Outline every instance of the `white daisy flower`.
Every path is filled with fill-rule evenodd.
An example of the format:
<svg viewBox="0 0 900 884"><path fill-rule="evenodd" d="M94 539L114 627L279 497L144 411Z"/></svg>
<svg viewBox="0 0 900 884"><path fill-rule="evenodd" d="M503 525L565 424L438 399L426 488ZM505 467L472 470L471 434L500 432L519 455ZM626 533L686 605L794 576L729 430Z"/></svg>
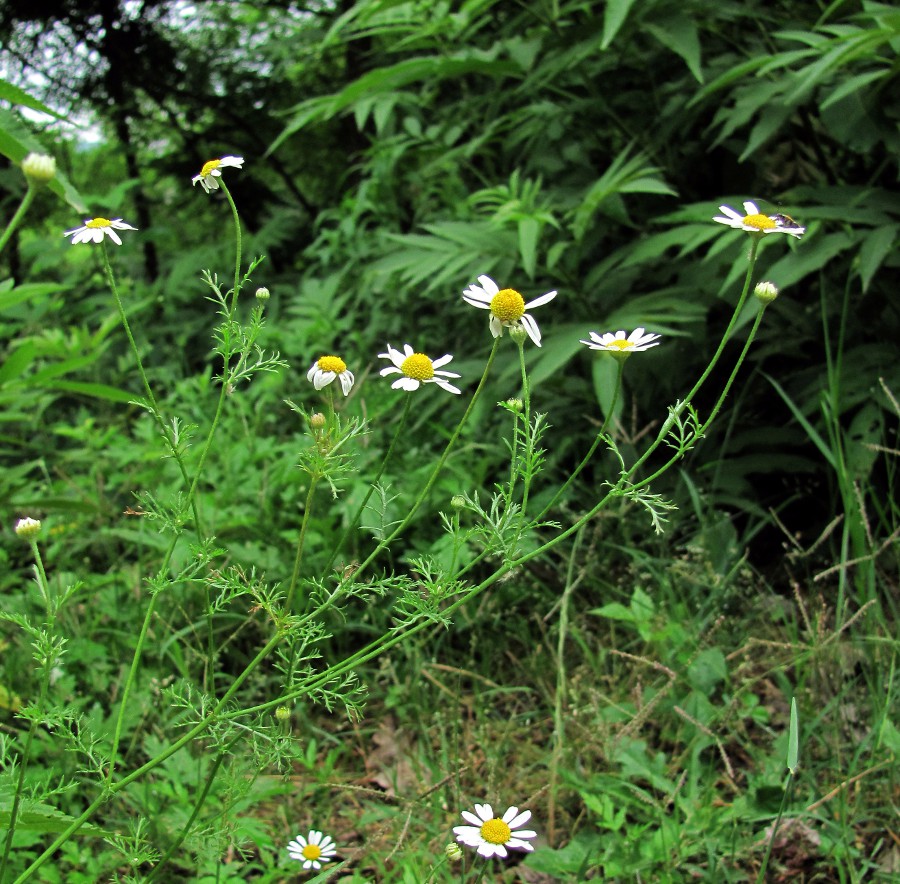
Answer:
<svg viewBox="0 0 900 884"><path fill-rule="evenodd" d="M17 536L30 540L40 534L42 526L41 521L26 517L17 521L14 529Z"/></svg>
<svg viewBox="0 0 900 884"><path fill-rule="evenodd" d="M286 846L291 858L301 862L304 870L312 869L319 870L323 864L332 860L336 854L336 844L330 836L325 836L321 831L311 830L306 838L299 835Z"/></svg>
<svg viewBox="0 0 900 884"><path fill-rule="evenodd" d="M799 239L805 232L805 228L798 226L790 216L780 214L766 215L761 213L755 203L747 201L743 203L744 215L728 206L719 206L723 216L714 216L713 220L733 228L756 234L784 233Z"/></svg>
<svg viewBox="0 0 900 884"><path fill-rule="evenodd" d="M620 330L615 333L605 333L601 335L593 331L589 332L589 340L580 340L592 350L610 351L614 353L625 354L644 351L659 344L660 334L646 333L644 327L638 327L626 337L625 330Z"/></svg>
<svg viewBox="0 0 900 884"><path fill-rule="evenodd" d="M526 311L549 302L557 295L556 291L549 292L527 303L519 292L513 289L500 289L490 277L483 275L478 277L479 285L472 284L463 293L464 300L472 306L490 310L490 329L494 338L502 336L503 328L523 327L536 346L541 346L541 334L536 322Z"/></svg>
<svg viewBox="0 0 900 884"><path fill-rule="evenodd" d="M343 393L346 397L352 388L354 381L354 375L348 370L345 361L337 356L326 355L317 359L307 373L307 378L314 386L316 390L320 390L332 382L335 378L339 378Z"/></svg>
<svg viewBox="0 0 900 884"><path fill-rule="evenodd" d="M195 185L199 182L207 193L215 189L219 189L219 182L216 180L221 177L221 169L228 167L242 168L244 161L243 157L226 156L221 158L211 160L205 163L201 170L200 174L192 178L192 184Z"/></svg>
<svg viewBox="0 0 900 884"><path fill-rule="evenodd" d="M448 382L445 378L459 378L460 374L438 370L453 359L452 355L447 354L434 361L424 354L414 352L410 344L405 344L402 353L388 344L386 353L378 354L380 358L389 359L394 364L381 370L381 376L399 373L403 376L392 383L392 388L405 390L411 392L417 389L423 383L435 383L447 392L459 394L460 390Z"/></svg>
<svg viewBox="0 0 900 884"><path fill-rule="evenodd" d="M72 236L72 244L85 243L89 242L100 243L106 235L117 245L121 246L122 242L115 230L138 230L119 218L111 220L103 218L94 218L86 221L83 226L65 232L63 236Z"/></svg>
<svg viewBox="0 0 900 884"><path fill-rule="evenodd" d="M530 851L535 848L527 841L537 837L537 831L518 829L530 820L531 812L526 810L520 813L517 807L510 807L501 818L495 817L491 805L487 804L481 805L475 803L475 813L463 811L461 816L472 825L454 827L457 841L469 847L476 848L479 854L488 858L492 856L506 857L508 853L507 848Z"/></svg>

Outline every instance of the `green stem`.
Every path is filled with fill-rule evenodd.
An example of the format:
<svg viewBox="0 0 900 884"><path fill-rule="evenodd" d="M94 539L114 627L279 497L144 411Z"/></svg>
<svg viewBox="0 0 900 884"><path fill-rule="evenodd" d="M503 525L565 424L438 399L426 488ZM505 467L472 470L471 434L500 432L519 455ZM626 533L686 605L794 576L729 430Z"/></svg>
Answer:
<svg viewBox="0 0 900 884"><path fill-rule="evenodd" d="M25 774L31 755L31 750L39 719L45 707L49 688L50 674L54 661L48 659L42 661L42 671L37 709L32 713L22 753L19 759L19 769L12 804L10 810L10 817L5 840L2 861L0 861L0 883L4 880L16 828L19 809L23 795ZM40 592L44 601L47 615L46 623L48 628L52 623L53 617L48 583L36 540L30 540L30 545L35 558L35 567Z"/></svg>
<svg viewBox="0 0 900 884"><path fill-rule="evenodd" d="M557 679L554 703L554 719L553 748L550 761L548 829L548 837L552 844L554 840L556 800L558 773L563 751L565 738L565 729L562 711L566 694L565 644L569 619L569 603L574 590L578 583L574 576L576 556L583 537L584 525L574 537L567 571L566 582L560 603L559 631L557 645Z"/></svg>
<svg viewBox="0 0 900 884"><path fill-rule="evenodd" d="M29 180L27 189L20 204L6 228L0 236L0 252L1 252L26 213L35 195L36 190Z"/></svg>
<svg viewBox="0 0 900 884"><path fill-rule="evenodd" d="M293 571L290 585L285 602L285 609L288 613L292 611L294 597L299 577L303 548L312 510L314 493L320 478L319 476L313 476L307 494L298 542Z"/></svg>
<svg viewBox="0 0 900 884"><path fill-rule="evenodd" d="M551 500L544 508L537 518L537 522L542 520L577 478L590 461L603 438L607 426L614 414L622 386L625 360L617 359L617 372L615 389L611 404L607 411L602 424L592 444L580 463L557 491Z"/></svg>
<svg viewBox="0 0 900 884"><path fill-rule="evenodd" d="M766 879L766 873L773 845L781 819L788 802L788 797L792 789L794 782L793 774L789 771L788 776L788 782L782 796L782 800L779 809L778 814L772 828L771 836L768 841L765 855L759 872L756 880L756 884L763 884Z"/></svg>
<svg viewBox="0 0 900 884"><path fill-rule="evenodd" d="M412 402L412 396L407 396L403 411L392 440L375 477L369 484L369 488L362 501L339 541L335 546L327 563L322 573L328 574L340 550L344 548L351 534L357 527L367 504L380 480L392 456L395 447L405 426Z"/></svg>
<svg viewBox="0 0 900 884"><path fill-rule="evenodd" d="M141 355L132 332L118 289L110 262L105 237L101 242L101 251L105 275L116 304L121 321L132 351L150 408L151 413L156 421L167 445L181 473L185 486L189 488L191 484L182 456L164 420L144 368ZM198 536L202 536L202 529L198 510L193 495L188 494Z"/></svg>

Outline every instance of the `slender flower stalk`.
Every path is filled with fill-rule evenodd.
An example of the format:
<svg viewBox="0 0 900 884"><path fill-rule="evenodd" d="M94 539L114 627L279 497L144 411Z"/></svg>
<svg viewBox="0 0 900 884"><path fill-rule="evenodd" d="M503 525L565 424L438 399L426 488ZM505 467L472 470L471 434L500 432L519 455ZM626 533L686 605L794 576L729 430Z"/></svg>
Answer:
<svg viewBox="0 0 900 884"><path fill-rule="evenodd" d="M16 210L0 237L0 251L1 253L24 217L33 201L36 191L35 187L30 181L22 200Z"/></svg>

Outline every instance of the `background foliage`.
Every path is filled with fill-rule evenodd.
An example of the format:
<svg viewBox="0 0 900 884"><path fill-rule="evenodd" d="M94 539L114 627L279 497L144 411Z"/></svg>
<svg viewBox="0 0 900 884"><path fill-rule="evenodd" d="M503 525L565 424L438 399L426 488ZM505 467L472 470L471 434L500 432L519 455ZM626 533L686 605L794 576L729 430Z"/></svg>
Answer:
<svg viewBox="0 0 900 884"><path fill-rule="evenodd" d="M128 402L140 390L95 255L61 238L83 212L129 219L142 233L114 257L154 383L185 422L203 424L215 406L210 320L199 268L228 268L225 206L186 186L207 158L233 153L248 159L231 187L248 231L247 252L267 255L253 281L272 290L265 346L286 355L293 369L234 395L202 506L232 564L288 574L304 491L295 467L298 432L282 399L310 397L302 374L321 352L340 351L363 379L353 402L377 424L389 423L398 399L369 375L385 342L416 339L455 355L464 377L476 376L487 345L482 314L457 308L461 288L485 272L530 296L560 291L542 324L545 346L529 353L536 403L550 414L546 499L589 444L613 396L613 361L591 360L577 341L589 331L646 326L666 342L627 374L627 399L617 407L622 447L636 445L705 366L728 318L746 261L746 238L709 223L717 205L751 198L808 226L800 244L763 249L762 275L782 287L723 418L662 490L680 505L664 538L652 538L639 512L604 521L574 549L499 587L457 622L364 674L372 695L362 722L346 723L310 706L291 718L298 749L288 780L248 758L225 767L218 802L226 811L186 845L181 874L279 879L281 844L309 824L359 848L349 880L416 880L447 838L449 814L494 788L510 803L532 801L545 843L510 880L556 879L743 880L760 866L765 827L781 796L787 704L798 696L807 755L788 838L776 848L778 880L884 880L900 863L887 829L896 812L895 731L898 325L899 12L881 3L476 0L464 2L43 4L11 0L0 11L5 81L0 92L0 204L9 218L25 186L16 164L30 148L53 152L65 173L57 194L45 193L1 260L0 511L4 513L1 589L12 610L27 606L27 551L9 531L16 515L41 515L53 529L46 555L58 582L85 581L62 684L70 703L103 729L132 639L147 560L161 543L153 527L125 514L137 490L178 488L148 419ZM503 411L483 411L433 494L433 511L409 534L410 553L442 551L438 512L455 492L490 487L503 463ZM162 615L189 624L150 659L128 739L136 763L173 723L154 698L168 678L189 671L199 598L188 595ZM103 819L107 832L151 821L141 836L164 852L208 760L179 756L135 803L133 820ZM412 487L463 406L430 398L417 411L391 482ZM5 631L0 690L7 734L16 732L15 699L30 695L28 643ZM98 880L127 865L127 856L87 838L59 860L59 880ZM66 781L52 803L71 813L80 803L75 759L59 757L46 733L44 790ZM583 510L615 464L601 459L581 479L556 517ZM332 641L338 655L383 625L373 607L350 616ZM339 506L314 520L309 547L321 566L344 518ZM357 502L390 434L370 436L345 499ZM558 644L557 598L576 584L567 644ZM499 365L497 400L519 391L516 365ZM252 643L240 629L222 666L236 668ZM22 112L37 99L82 128ZM548 715L560 695L568 718L562 743ZM558 790L545 790L550 751L560 753ZM362 533L339 566L350 565L370 541ZM423 821L428 834L405 832L406 813Z"/></svg>

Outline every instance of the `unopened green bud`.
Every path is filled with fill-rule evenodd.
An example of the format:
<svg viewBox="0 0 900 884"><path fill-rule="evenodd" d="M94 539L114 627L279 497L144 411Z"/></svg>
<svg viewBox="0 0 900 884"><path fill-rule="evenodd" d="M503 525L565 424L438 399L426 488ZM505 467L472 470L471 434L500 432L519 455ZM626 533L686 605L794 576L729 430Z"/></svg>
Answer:
<svg viewBox="0 0 900 884"><path fill-rule="evenodd" d="M775 300L779 293L778 289L772 282L764 281L757 284L754 289L754 294L759 301L765 306Z"/></svg>
<svg viewBox="0 0 900 884"><path fill-rule="evenodd" d="M451 506L455 509L462 509L466 507L466 498L462 495L454 495L451 499Z"/></svg>
<svg viewBox="0 0 900 884"><path fill-rule="evenodd" d="M463 851L457 843L448 843L445 848L445 854L450 861L455 862L460 860L463 855Z"/></svg>
<svg viewBox="0 0 900 884"><path fill-rule="evenodd" d="M517 397L512 397L506 400L506 406L512 411L516 413L522 413L524 406L523 401Z"/></svg>
<svg viewBox="0 0 900 884"><path fill-rule="evenodd" d="M511 338L517 345L521 346L529 336L521 323L518 323L509 329L509 333Z"/></svg>
<svg viewBox="0 0 900 884"><path fill-rule="evenodd" d="M52 156L35 153L29 153L23 160L21 166L23 172L30 181L42 185L47 183L55 177L56 173L56 161Z"/></svg>
<svg viewBox="0 0 900 884"><path fill-rule="evenodd" d="M321 429L326 426L326 418L324 414L320 412L315 412L309 418L309 423L311 428L315 430Z"/></svg>
<svg viewBox="0 0 900 884"><path fill-rule="evenodd" d="M291 712L286 706L280 706L276 708L275 714L275 718L279 721L286 721L290 718Z"/></svg>
<svg viewBox="0 0 900 884"><path fill-rule="evenodd" d="M41 521L30 518L24 518L17 521L15 528L16 535L26 540L31 540L35 538L40 534L42 526Z"/></svg>
<svg viewBox="0 0 900 884"><path fill-rule="evenodd" d="M267 287L260 287L256 290L255 295L256 299L260 301L267 301L270 297L270 293Z"/></svg>

